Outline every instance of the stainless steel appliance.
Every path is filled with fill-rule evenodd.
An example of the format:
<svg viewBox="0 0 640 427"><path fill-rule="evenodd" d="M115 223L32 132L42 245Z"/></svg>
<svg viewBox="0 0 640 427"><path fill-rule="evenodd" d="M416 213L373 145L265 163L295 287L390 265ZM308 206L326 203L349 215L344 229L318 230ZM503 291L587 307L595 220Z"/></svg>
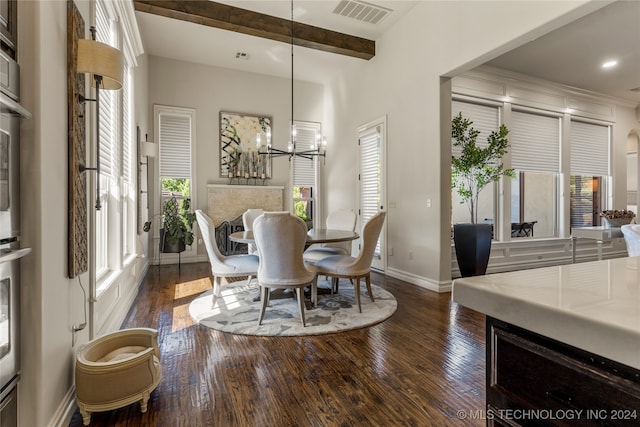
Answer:
<svg viewBox="0 0 640 427"><path fill-rule="evenodd" d="M32 250L29 248L21 248L20 235L19 156L20 146L19 139L21 118L30 118L30 113L19 104L19 68L17 63L0 51L0 427L17 426L17 387L20 371L19 357L20 339L19 314L20 300L20 259Z"/></svg>

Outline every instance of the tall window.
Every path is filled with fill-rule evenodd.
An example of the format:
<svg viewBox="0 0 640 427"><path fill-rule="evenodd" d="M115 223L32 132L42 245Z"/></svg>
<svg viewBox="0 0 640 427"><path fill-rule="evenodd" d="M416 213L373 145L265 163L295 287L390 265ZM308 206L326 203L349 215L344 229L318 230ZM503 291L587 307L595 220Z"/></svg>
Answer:
<svg viewBox="0 0 640 427"><path fill-rule="evenodd" d="M125 65L123 75L122 102L122 230L123 252L124 256L135 253L136 219L136 205L137 201L136 186L136 163L134 159L135 153L134 154L135 141L132 123L132 114L133 110L132 103L132 83L131 68Z"/></svg>
<svg viewBox="0 0 640 427"><path fill-rule="evenodd" d="M358 177L359 181L359 213L360 227L364 226L370 219L384 208L385 201L384 190L385 186L384 171L384 141L386 125L386 118L371 122L358 129L359 161ZM382 270L386 269L385 239L384 224L376 245L372 265L375 269Z"/></svg>
<svg viewBox="0 0 640 427"><path fill-rule="evenodd" d="M606 204L606 184L610 176L609 168L610 126L572 120L570 132L571 153L570 204L570 227L590 226L600 225L600 212Z"/></svg>
<svg viewBox="0 0 640 427"><path fill-rule="evenodd" d="M185 200L189 199L190 206L194 206L192 195L193 180L192 175L192 151L195 120L195 110L176 107L155 106L158 128L161 199L161 208L170 198L176 198L181 209ZM187 251L192 249L188 246Z"/></svg>
<svg viewBox="0 0 640 427"><path fill-rule="evenodd" d="M531 237L550 237L557 236L558 188L560 165L560 139L561 121L559 116L548 115L526 111L513 110L511 115L510 132L508 136L512 158L512 166L516 171L516 178L511 181L511 216L512 230L520 230L520 224L527 223L534 223L532 232L525 235ZM522 233L512 233L512 237L523 237Z"/></svg>
<svg viewBox="0 0 640 427"><path fill-rule="evenodd" d="M515 168L516 178L503 181L505 185L510 185L511 200L501 203L491 186L483 191L485 199L480 204L480 218L491 218L495 215L506 215L511 220L511 238L531 237L535 238L556 237L560 235L562 221L560 217L562 193L566 191L570 197L570 212L568 220L571 227L600 225L600 212L606 208L609 195L611 128L609 124L574 117L569 121L565 119L565 113L537 109L525 106L493 103L511 109L510 113L505 115L504 123L509 130L509 157L506 161L506 166ZM499 107L491 105L490 101L478 100L476 104L467 96L463 100L452 100L452 116L462 112L463 116L474 122L473 126L481 132L477 143L482 144L491 130L497 129L499 117ZM459 204L456 192L452 196L452 223L468 221L468 213ZM561 170L561 153L570 154L569 171ZM561 188L561 178L565 174L569 184ZM494 214L493 206L502 208ZM456 147L452 147L452 153L456 155ZM569 128L562 131L565 122ZM522 234L523 227L530 231ZM561 135L568 135L565 141Z"/></svg>
<svg viewBox="0 0 640 427"><path fill-rule="evenodd" d="M124 257L134 252L134 229L135 195L133 175L134 156L131 126L133 122L131 65L130 61L131 55L125 55L122 90L101 90L99 102L100 114L99 128L100 142L97 155L100 159L100 194L101 210L94 210L96 217L96 272L98 281L110 271L116 271L122 269ZM95 3L96 40L123 50L123 32L115 15L115 10L105 2L100 0Z"/></svg>
<svg viewBox="0 0 640 427"><path fill-rule="evenodd" d="M307 222L313 222L315 218L314 212L316 208L315 203L317 196L317 158L315 157L310 159L294 156L292 160L292 197L294 214ZM296 145L301 150L305 150L310 149L315 146L317 136L321 131L321 127L319 123L295 121L296 131Z"/></svg>

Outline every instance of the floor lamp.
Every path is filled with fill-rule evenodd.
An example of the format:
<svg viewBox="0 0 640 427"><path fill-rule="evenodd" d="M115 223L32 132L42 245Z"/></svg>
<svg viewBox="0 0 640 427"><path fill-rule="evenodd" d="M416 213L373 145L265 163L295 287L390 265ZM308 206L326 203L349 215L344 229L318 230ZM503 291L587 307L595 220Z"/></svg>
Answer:
<svg viewBox="0 0 640 427"><path fill-rule="evenodd" d="M89 99L81 97L80 102L90 101L94 101L96 106L96 168L87 167L83 164L79 165L80 171L91 170L96 170L96 210L101 210L100 195L100 120L99 97L100 89L113 90L117 90L122 87L123 75L123 58L121 53L118 49L103 43L96 41L96 28L92 26L90 30L92 35L92 39L82 39L78 40L77 58L77 72L91 74L95 83L95 99Z"/></svg>

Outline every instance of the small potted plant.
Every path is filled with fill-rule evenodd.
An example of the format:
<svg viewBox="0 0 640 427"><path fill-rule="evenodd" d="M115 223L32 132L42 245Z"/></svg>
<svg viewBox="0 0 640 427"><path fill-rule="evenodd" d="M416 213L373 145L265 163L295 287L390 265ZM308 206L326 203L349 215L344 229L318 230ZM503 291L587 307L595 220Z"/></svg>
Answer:
<svg viewBox="0 0 640 427"><path fill-rule="evenodd" d="M194 235L192 231L193 224L196 220L195 213L190 211L190 199L183 199L181 204L176 197L172 197L164 203L161 215L160 250L165 253L179 253L184 251L186 247L191 245L194 240ZM143 229L146 233L150 230L152 225L152 219L145 222Z"/></svg>
<svg viewBox="0 0 640 427"><path fill-rule="evenodd" d="M480 192L488 185L499 180L502 176L515 177L514 169L505 169L501 159L507 152L509 145L507 137L509 130L502 124L498 131L493 131L487 138L487 146L481 147L476 142L480 131L472 127L473 122L465 118L459 113L452 121L451 126L453 145L460 148L460 154L452 157L451 186L455 189L469 209L470 217L470 224L454 224L454 241L458 266L463 277L485 274L490 253L493 230L493 224L478 224L478 200Z"/></svg>

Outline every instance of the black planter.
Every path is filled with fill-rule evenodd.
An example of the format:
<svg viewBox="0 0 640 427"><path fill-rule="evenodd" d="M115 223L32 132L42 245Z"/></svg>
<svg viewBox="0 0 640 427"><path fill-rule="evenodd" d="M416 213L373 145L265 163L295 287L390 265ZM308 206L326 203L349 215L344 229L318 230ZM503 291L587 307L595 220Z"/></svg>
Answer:
<svg viewBox="0 0 640 427"><path fill-rule="evenodd" d="M493 229L493 224L454 224L454 241L457 261L462 277L485 275L490 255Z"/></svg>
<svg viewBox="0 0 640 427"><path fill-rule="evenodd" d="M186 246L184 241L178 241L174 243L168 242L165 238L165 233L164 229L160 229L160 251L164 253L180 253L186 250Z"/></svg>

